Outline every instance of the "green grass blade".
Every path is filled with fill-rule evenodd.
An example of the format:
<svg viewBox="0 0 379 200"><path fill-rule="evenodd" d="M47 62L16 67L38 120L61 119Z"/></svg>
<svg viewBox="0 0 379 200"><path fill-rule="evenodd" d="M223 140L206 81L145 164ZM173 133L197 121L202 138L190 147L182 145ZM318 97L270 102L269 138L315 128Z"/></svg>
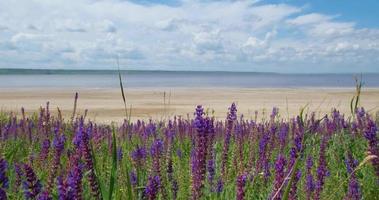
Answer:
<svg viewBox="0 0 379 200"><path fill-rule="evenodd" d="M117 154L116 141L115 130L113 126L112 135L112 165L110 177L109 186L108 200L111 200L112 198L113 193L115 185L115 181L117 169Z"/></svg>
<svg viewBox="0 0 379 200"><path fill-rule="evenodd" d="M128 116L127 112L126 97L124 91L124 89L122 79L120 70L119 65L119 61L117 56L118 73L120 87L123 101L124 105L125 115L126 119Z"/></svg>
<svg viewBox="0 0 379 200"><path fill-rule="evenodd" d="M92 143L92 142L90 143L91 147L91 152L93 156L92 155L93 160L94 168L96 176L97 182L98 182L100 187L99 190L100 188L100 193L102 197L103 200L104 198L105 197L109 195L106 194L106 190L103 188L105 188L103 182L99 179L100 175L99 173L100 171L98 168L96 156L94 155L96 155L93 149L94 149Z"/></svg>
<svg viewBox="0 0 379 200"><path fill-rule="evenodd" d="M299 163L300 157L300 155L296 160L292 170L291 173L291 177L286 187L285 191L283 195L283 200L288 200L289 196L289 194L291 187L293 181L296 175L297 170L300 162Z"/></svg>

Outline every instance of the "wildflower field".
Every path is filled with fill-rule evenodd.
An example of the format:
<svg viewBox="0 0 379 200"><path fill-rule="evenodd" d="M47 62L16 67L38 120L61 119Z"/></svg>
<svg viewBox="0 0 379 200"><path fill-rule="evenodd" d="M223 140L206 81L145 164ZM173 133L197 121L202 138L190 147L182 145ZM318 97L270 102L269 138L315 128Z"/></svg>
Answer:
<svg viewBox="0 0 379 200"><path fill-rule="evenodd" d="M379 199L379 174L378 117L354 105L352 100L352 113L348 116L341 115L339 111L332 109L329 115L319 117L314 113L304 113L302 108L298 116L289 119L280 117L279 109L274 108L269 116L246 118L239 114L234 103L230 106L225 120L217 120L201 106L194 107L194 116L189 118L175 117L169 120L157 121L152 120L136 121L125 120L123 124L97 124L89 120L84 116L76 116L74 111L71 119L63 119L60 113L54 116L50 113L49 104L33 116L26 116L24 110L17 116L11 113L1 113L0 120L0 199L130 199L308 199Z"/></svg>

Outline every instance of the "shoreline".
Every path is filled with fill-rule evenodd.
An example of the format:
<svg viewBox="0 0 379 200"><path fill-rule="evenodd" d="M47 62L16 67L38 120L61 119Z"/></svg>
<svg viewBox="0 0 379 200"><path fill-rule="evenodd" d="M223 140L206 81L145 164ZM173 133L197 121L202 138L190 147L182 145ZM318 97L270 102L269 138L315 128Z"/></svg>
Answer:
<svg viewBox="0 0 379 200"><path fill-rule="evenodd" d="M165 87L145 88L133 87L131 88L125 88L126 98L128 108L132 104L132 120L141 119L160 119L175 115L180 115L186 118L188 113L191 118L196 105L201 104L207 109L214 110L214 116L218 119L224 119L231 103L236 102L239 115L242 114L248 119L254 116L255 110L259 111L259 116L269 115L273 107L278 107L280 115L286 117L292 117L299 113L301 107L308 105L308 112L314 111L319 115L323 115L329 113L334 106L346 115L350 115L350 101L355 92L355 88L330 88L326 87L322 88L223 88L215 87L197 88L187 87L169 88ZM35 112L41 106L45 106L46 102L49 101L52 112L56 114L56 106L61 109L64 117L68 119L72 112L75 92L79 92L78 107L79 114L83 113L85 109L88 109L88 118L100 122L121 122L124 117L124 108L120 90L119 88L106 89L104 88L93 89L89 88L58 88L0 88L0 110L8 112L12 111L16 113L20 112L21 107L24 107L28 114ZM371 112L374 113L379 110L379 88L362 88L361 105ZM164 93L166 93L166 99L164 99Z"/></svg>

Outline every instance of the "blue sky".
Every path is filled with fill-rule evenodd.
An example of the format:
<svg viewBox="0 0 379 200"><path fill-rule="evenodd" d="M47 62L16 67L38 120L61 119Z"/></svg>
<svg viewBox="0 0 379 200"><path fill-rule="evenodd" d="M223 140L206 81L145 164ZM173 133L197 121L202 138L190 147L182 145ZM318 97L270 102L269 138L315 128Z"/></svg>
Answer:
<svg viewBox="0 0 379 200"><path fill-rule="evenodd" d="M120 59L121 67L125 69L158 70L211 70L304 73L330 72L334 73L355 72L379 72L379 1L369 0L362 1L352 0L247 0L243 1L221 0L215 1L181 0L65 0L0 0L0 68L40 68L63 69L116 69L116 56Z"/></svg>

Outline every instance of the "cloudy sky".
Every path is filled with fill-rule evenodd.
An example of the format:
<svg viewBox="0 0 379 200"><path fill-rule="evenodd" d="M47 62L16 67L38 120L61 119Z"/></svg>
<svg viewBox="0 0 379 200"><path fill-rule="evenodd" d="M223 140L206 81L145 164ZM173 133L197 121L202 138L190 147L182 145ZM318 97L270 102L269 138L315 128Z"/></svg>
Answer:
<svg viewBox="0 0 379 200"><path fill-rule="evenodd" d="M354 0L323 0L317 1L295 0L247 0L243 1L221 0L107 0L0 0L0 68L101 69L116 69L116 56L119 56L121 67L127 69L194 70L207 70L289 72L313 73L318 72L379 72L379 1L373 0L360 1Z"/></svg>

